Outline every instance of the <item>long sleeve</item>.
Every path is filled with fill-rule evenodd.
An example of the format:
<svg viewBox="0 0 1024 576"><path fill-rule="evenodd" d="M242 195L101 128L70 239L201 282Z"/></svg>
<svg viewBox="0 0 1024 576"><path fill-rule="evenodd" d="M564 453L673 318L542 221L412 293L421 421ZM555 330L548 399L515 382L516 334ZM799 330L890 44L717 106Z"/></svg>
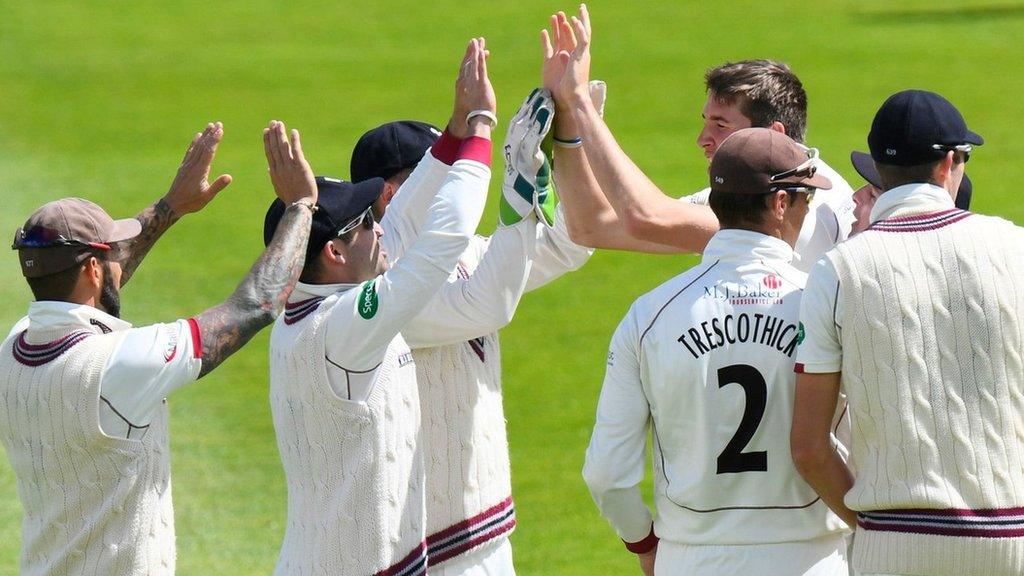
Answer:
<svg viewBox="0 0 1024 576"><path fill-rule="evenodd" d="M430 206L423 229L403 257L387 272L345 293L335 305L330 317L327 332L327 352L331 360L351 370L370 369L379 363L389 343L433 297L443 284L473 235L483 211L490 174L489 166L474 160L458 160L452 167Z"/></svg>
<svg viewBox="0 0 1024 576"><path fill-rule="evenodd" d="M573 271L581 267L593 253L593 249L581 246L573 242L570 238L562 205L558 204L556 210L554 223L552 227L536 224L537 239L532 256L533 262L526 287L527 291L539 288L568 272Z"/></svg>
<svg viewBox="0 0 1024 576"><path fill-rule="evenodd" d="M381 226L384 231L381 241L388 254L390 262L394 262L403 255L416 239L423 228L431 203L442 184L451 166L437 159L432 153L432 149L427 151L408 178L401 186L389 204L384 216L381 220Z"/></svg>
<svg viewBox="0 0 1024 576"><path fill-rule="evenodd" d="M471 275L460 270L451 275L443 289L402 333L411 348L432 347L466 341L496 331L510 322L526 286L526 280L531 268L531 253L535 246L537 222L534 218L528 218L512 226L500 226L489 240L476 238L481 245L475 252L482 253L478 265Z"/></svg>
<svg viewBox="0 0 1024 576"><path fill-rule="evenodd" d="M601 513L610 523L621 539L628 543L641 542L651 534L652 515L642 499L639 485L644 475L647 430L650 422L650 408L641 383L637 343L639 338L634 309L631 309L614 334L609 351L605 377L598 405L596 422L586 456L583 475L591 494Z"/></svg>

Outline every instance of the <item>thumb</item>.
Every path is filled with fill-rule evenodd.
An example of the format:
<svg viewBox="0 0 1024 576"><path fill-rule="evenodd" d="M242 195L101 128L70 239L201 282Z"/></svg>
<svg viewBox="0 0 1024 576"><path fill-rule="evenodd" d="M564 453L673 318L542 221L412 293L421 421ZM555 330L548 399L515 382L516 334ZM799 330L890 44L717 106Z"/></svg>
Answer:
<svg viewBox="0 0 1024 576"><path fill-rule="evenodd" d="M225 174L218 176L216 180L209 186L208 191L209 195L215 195L218 193L230 184L232 180L232 176L228 174Z"/></svg>

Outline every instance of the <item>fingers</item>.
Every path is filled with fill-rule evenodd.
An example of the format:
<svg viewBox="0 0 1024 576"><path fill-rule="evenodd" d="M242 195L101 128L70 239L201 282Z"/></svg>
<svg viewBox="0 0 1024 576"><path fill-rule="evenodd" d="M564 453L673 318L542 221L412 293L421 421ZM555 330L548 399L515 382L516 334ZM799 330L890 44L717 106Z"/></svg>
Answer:
<svg viewBox="0 0 1024 576"><path fill-rule="evenodd" d="M264 128L263 133L264 150L268 165L268 169L273 166L274 160L272 152L271 137L271 131L269 127L268 128Z"/></svg>
<svg viewBox="0 0 1024 576"><path fill-rule="evenodd" d="M585 3L581 3L579 10L579 19L583 24L586 31L588 42L591 35L591 25L588 8Z"/></svg>
<svg viewBox="0 0 1024 576"><path fill-rule="evenodd" d="M290 145L288 138L285 123L278 121L275 133L275 138L277 145L279 157L282 163L289 161L293 158Z"/></svg>
<svg viewBox="0 0 1024 576"><path fill-rule="evenodd" d="M301 146L299 130L295 129L291 129L291 144L293 159L301 163L305 161L303 152Z"/></svg>
<svg viewBox="0 0 1024 576"><path fill-rule="evenodd" d="M225 174L218 176L214 183L211 183L208 189L208 193L211 195L215 195L225 188L231 183L232 179L231 175Z"/></svg>
<svg viewBox="0 0 1024 576"><path fill-rule="evenodd" d="M477 81L485 81L488 79L486 62L488 53L484 48L485 46L485 40L482 36L478 41L477 68Z"/></svg>
<svg viewBox="0 0 1024 576"><path fill-rule="evenodd" d="M589 32L586 25L578 18L574 16L572 19L573 28L576 35L577 49L584 50L588 47L590 39Z"/></svg>
<svg viewBox="0 0 1024 576"><path fill-rule="evenodd" d="M277 169L283 164L278 139L278 131L280 126L280 122L273 120L269 123L269 127L266 132L265 144L268 158L268 165L272 171Z"/></svg>
<svg viewBox="0 0 1024 576"><path fill-rule="evenodd" d="M558 18L559 40L558 51L572 52L577 47L577 40L569 20L565 17L564 13L559 13Z"/></svg>
<svg viewBox="0 0 1024 576"><path fill-rule="evenodd" d="M198 161L203 165L208 167L212 163L216 150L223 135L223 125L219 122L209 124L206 131L196 147L196 152L198 156Z"/></svg>

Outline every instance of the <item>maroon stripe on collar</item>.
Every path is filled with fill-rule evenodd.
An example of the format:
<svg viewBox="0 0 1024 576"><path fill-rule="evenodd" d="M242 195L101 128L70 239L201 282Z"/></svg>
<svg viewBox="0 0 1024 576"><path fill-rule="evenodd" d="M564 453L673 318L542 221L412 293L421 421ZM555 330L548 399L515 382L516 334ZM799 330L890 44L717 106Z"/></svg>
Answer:
<svg viewBox="0 0 1024 576"><path fill-rule="evenodd" d="M47 343L37 345L29 344L25 338L27 331L23 331L15 341L12 351L15 358L21 364L32 367L40 366L52 361L74 346L91 336L95 334L91 331L76 331L61 338Z"/></svg>

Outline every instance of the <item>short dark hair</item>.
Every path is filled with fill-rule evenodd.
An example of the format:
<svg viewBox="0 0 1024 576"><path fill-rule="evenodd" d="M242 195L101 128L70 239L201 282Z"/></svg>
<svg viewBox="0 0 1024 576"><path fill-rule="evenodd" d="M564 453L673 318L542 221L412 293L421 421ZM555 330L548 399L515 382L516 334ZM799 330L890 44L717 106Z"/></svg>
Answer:
<svg viewBox="0 0 1024 576"><path fill-rule="evenodd" d="M718 101L729 104L737 104L740 110L751 122L754 127L768 127L777 120L784 126L787 136L802 144L806 134L807 97L801 82L786 64L771 60L761 59L727 63L707 71L705 75L706 91Z"/></svg>
<svg viewBox="0 0 1024 576"><path fill-rule="evenodd" d="M885 191L893 188L907 184L918 183L929 183L936 184L933 179L934 170L942 160L909 166L903 166L877 163L874 163Z"/></svg>
<svg viewBox="0 0 1024 576"><path fill-rule="evenodd" d="M763 194L748 194L719 192L712 190L709 196L709 205L718 220L722 229L731 228L747 229L760 227L765 222L765 214L768 210L767 195Z"/></svg>
<svg viewBox="0 0 1024 576"><path fill-rule="evenodd" d="M36 301L68 301L73 293L82 270L89 260L82 262L60 272L40 277L26 279Z"/></svg>

